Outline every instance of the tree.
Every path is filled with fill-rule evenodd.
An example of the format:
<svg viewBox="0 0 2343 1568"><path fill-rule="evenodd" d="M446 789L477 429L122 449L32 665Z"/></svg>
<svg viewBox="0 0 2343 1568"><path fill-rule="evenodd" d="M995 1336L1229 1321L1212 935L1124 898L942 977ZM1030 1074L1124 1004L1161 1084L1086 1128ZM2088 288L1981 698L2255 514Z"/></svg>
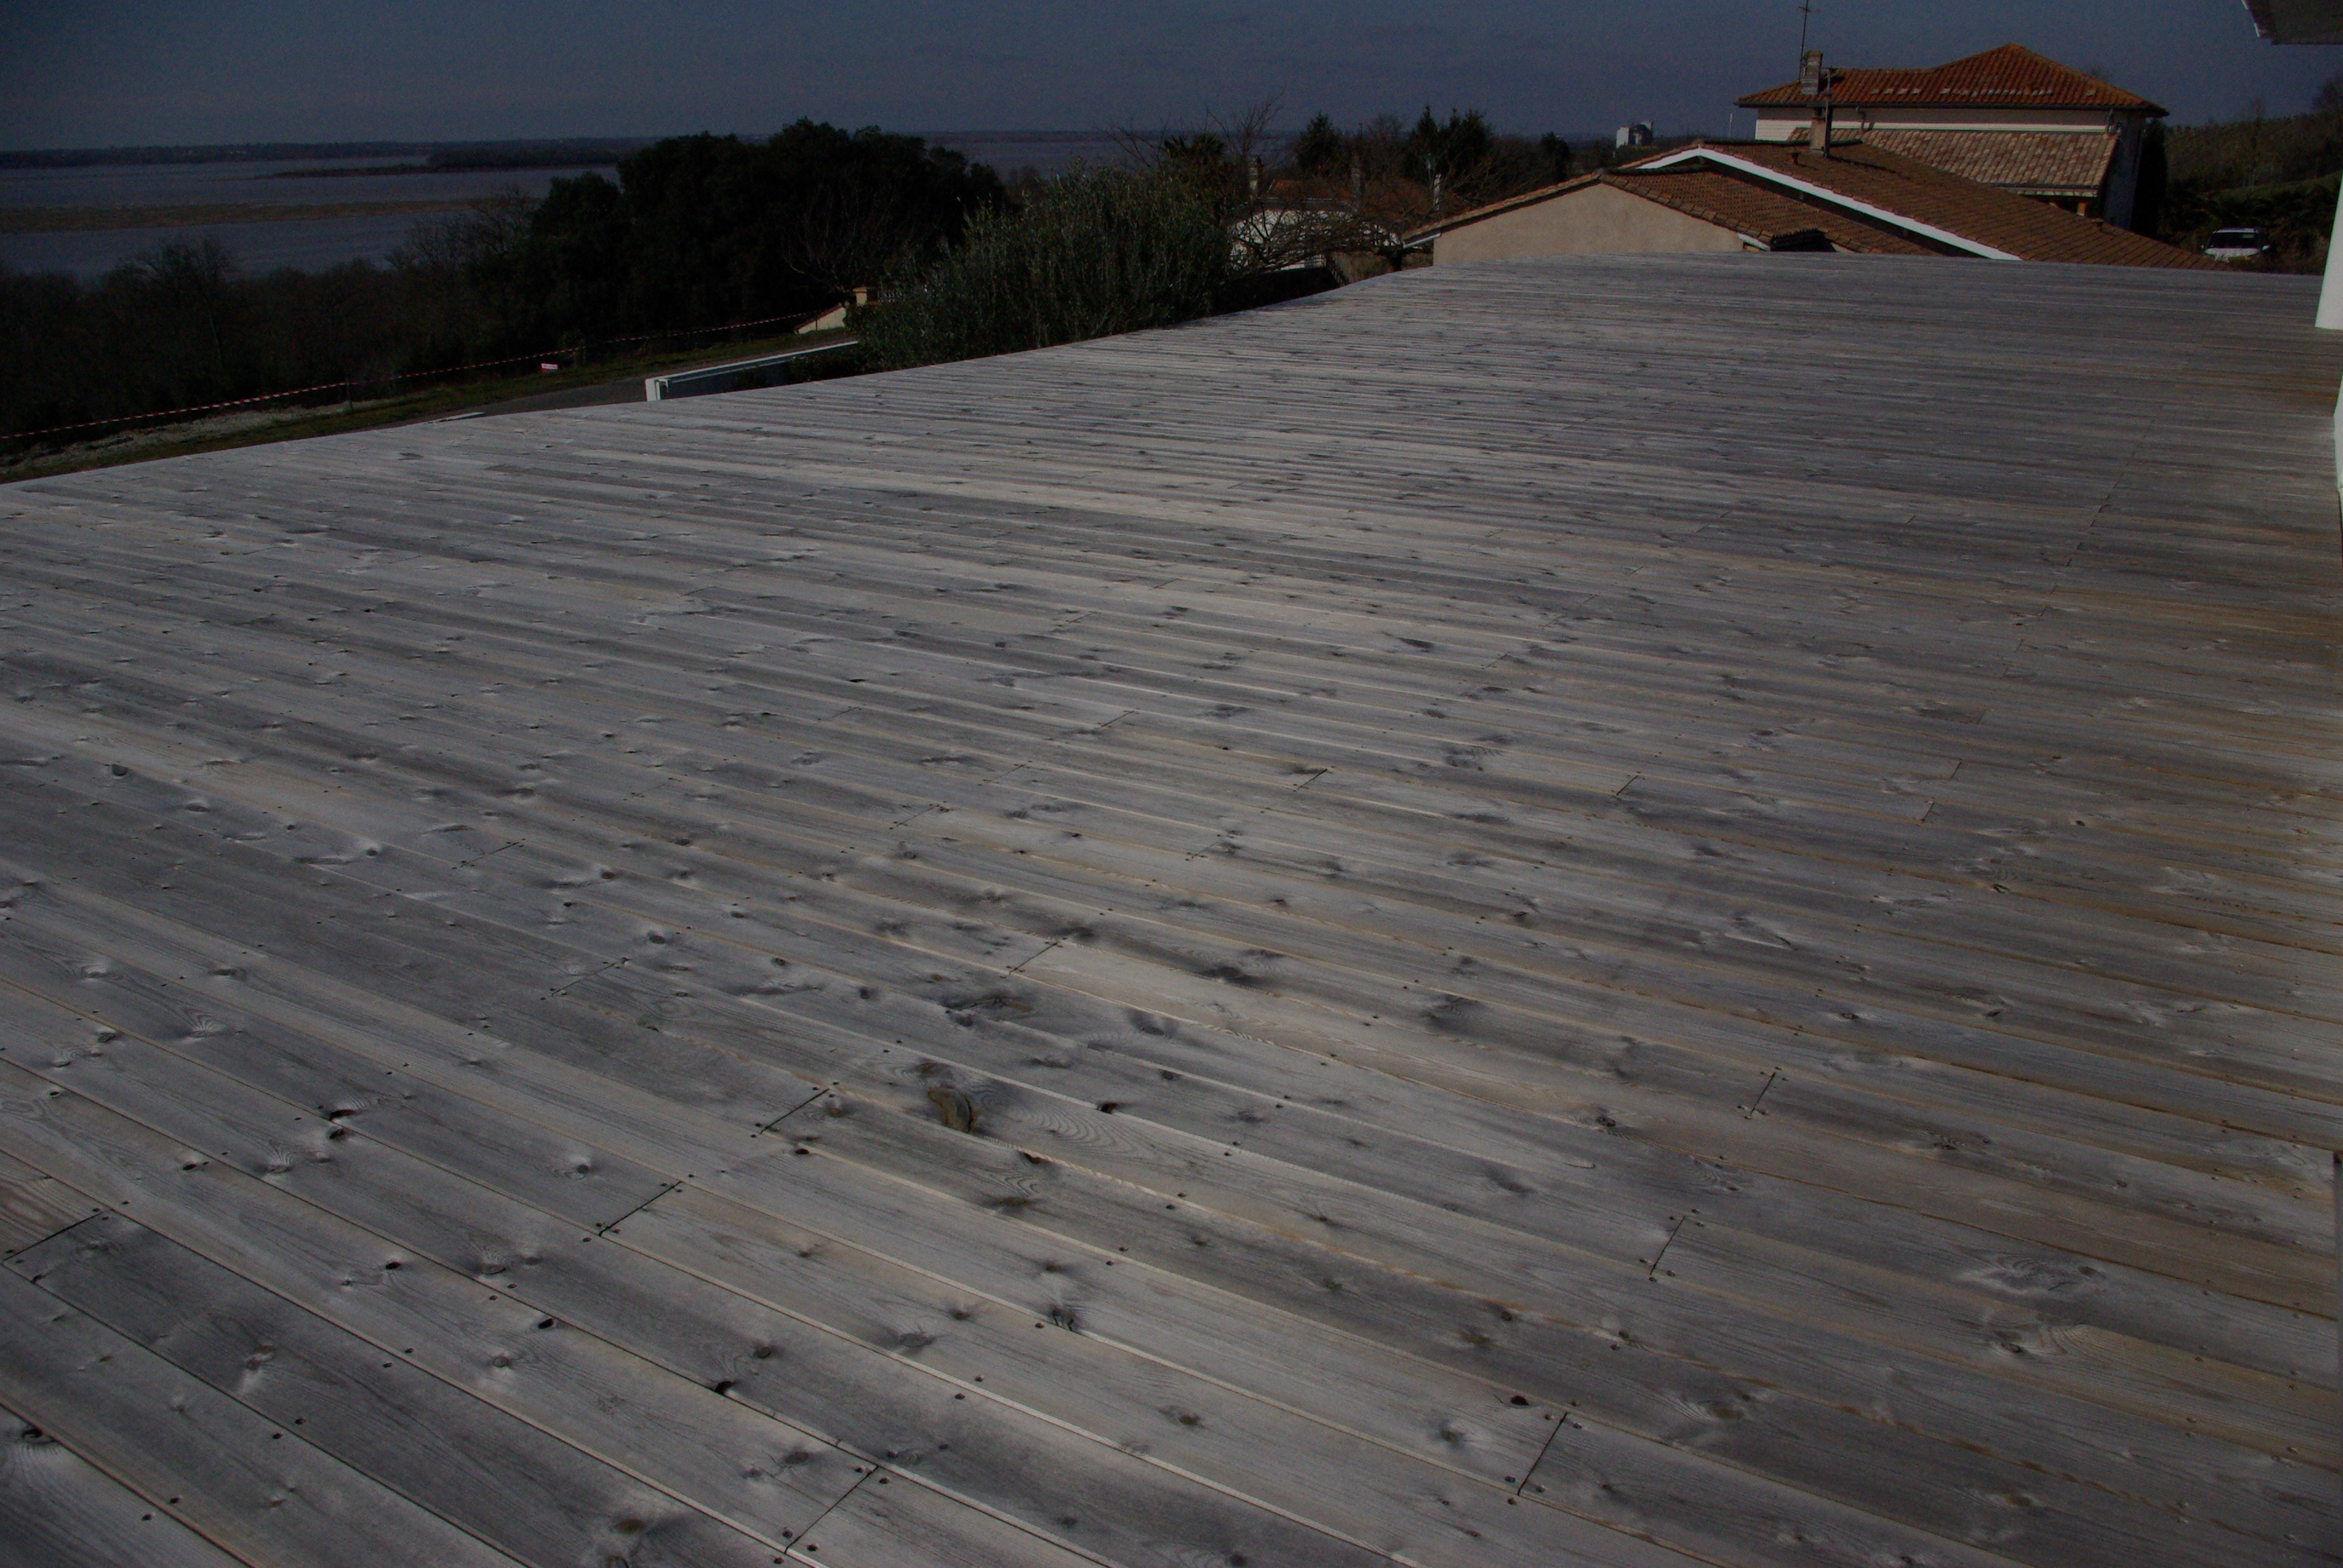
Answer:
<svg viewBox="0 0 2343 1568"><path fill-rule="evenodd" d="M628 244L631 226L621 189L597 173L552 180L547 196L534 209L513 253L482 259L478 272L503 317L518 335L541 341L583 337L601 323L628 324Z"/></svg>
<svg viewBox="0 0 2343 1568"><path fill-rule="evenodd" d="M781 228L777 255L796 283L815 286L831 297L843 297L858 286L873 285L905 255L931 256L961 233L970 212L1001 206L1005 194L994 172L950 149L927 146L920 138L866 128L849 137L830 126L801 120L767 145L795 218Z"/></svg>
<svg viewBox="0 0 2343 1568"><path fill-rule="evenodd" d="M877 368L896 368L1020 351L1172 324L1207 313L1232 270L1232 250L1226 206L1175 166L1140 173L1081 168L1032 187L1021 207L973 214L961 244L924 267L904 266L890 280L880 300L853 317L865 355Z"/></svg>
<svg viewBox="0 0 2343 1568"><path fill-rule="evenodd" d="M199 243L168 241L141 255L128 265L132 276L171 314L190 326L200 322L200 337L207 346L217 388L229 387L230 377L221 318L237 268L236 261L216 238L207 237Z"/></svg>
<svg viewBox="0 0 2343 1568"><path fill-rule="evenodd" d="M930 256L960 236L970 214L1000 206L1005 196L993 171L921 140L868 128L855 133L802 119L765 142L705 135L663 140L620 161L617 185L592 175L555 181L503 269L509 276L500 297L511 320L531 324L537 336L605 337L628 332L679 331L821 310L858 286L873 283L907 254Z"/></svg>
<svg viewBox="0 0 2343 1568"><path fill-rule="evenodd" d="M1412 170L1428 181L1435 176L1450 186L1479 171L1490 161L1496 149L1496 139L1480 110L1459 113L1453 108L1445 124L1436 121L1427 105L1405 144L1404 154Z"/></svg>
<svg viewBox="0 0 2343 1568"><path fill-rule="evenodd" d="M1570 179L1575 171L1575 156L1567 140L1553 132L1541 136L1537 148L1538 156L1544 165L1541 172L1545 177L1542 183L1557 184Z"/></svg>
<svg viewBox="0 0 2343 1568"><path fill-rule="evenodd" d="M1348 142L1328 116L1322 112L1314 116L1296 137L1289 152L1289 160L1297 172L1308 176L1334 177L1345 173L1351 156Z"/></svg>
<svg viewBox="0 0 2343 1568"><path fill-rule="evenodd" d="M1222 137L1210 132L1197 132L1166 138L1159 145L1162 160L1182 169L1216 170L1229 158L1229 147Z"/></svg>

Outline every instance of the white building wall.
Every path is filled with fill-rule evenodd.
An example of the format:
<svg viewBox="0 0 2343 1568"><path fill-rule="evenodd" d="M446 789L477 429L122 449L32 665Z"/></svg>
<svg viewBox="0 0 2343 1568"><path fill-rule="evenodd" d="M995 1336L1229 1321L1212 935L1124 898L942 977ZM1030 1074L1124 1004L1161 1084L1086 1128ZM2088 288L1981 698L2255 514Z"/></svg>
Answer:
<svg viewBox="0 0 2343 1568"><path fill-rule="evenodd" d="M1834 131L1847 135L1869 128L1922 130L1978 130L2099 131L2119 128L2119 120L2144 120L2136 111L2078 110L2028 110L2017 108L1911 108L1842 106L1835 112ZM1761 142L1786 142L1805 133L1812 118L1808 107L1775 107L1758 108L1755 139Z"/></svg>

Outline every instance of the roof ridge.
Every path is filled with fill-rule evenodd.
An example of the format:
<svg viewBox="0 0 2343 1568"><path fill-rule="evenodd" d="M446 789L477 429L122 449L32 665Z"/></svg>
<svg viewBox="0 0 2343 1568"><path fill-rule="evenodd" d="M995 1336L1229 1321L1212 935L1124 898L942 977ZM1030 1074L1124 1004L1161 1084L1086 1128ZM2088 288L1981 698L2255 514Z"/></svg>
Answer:
<svg viewBox="0 0 2343 1568"><path fill-rule="evenodd" d="M1443 230L1564 193L1571 189L1599 182L1612 170L1598 168L1543 186L1537 187L1439 218L1401 236L1403 244L1435 235Z"/></svg>
<svg viewBox="0 0 2343 1568"><path fill-rule="evenodd" d="M2153 102L2013 41L1939 65L1924 67L1845 66L1833 72L1831 97L1839 106L1967 107L1993 106L2042 108L2129 108L2158 117L2167 112ZM1760 90L1735 100L1739 106L1755 107L1801 106L1819 101L1793 82Z"/></svg>

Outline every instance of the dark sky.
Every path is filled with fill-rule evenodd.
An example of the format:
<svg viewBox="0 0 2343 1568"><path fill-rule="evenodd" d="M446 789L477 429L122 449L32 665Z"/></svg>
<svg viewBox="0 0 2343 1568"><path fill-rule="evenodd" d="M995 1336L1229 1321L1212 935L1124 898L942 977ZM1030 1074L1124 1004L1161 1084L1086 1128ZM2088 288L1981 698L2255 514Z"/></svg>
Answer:
<svg viewBox="0 0 2343 1568"><path fill-rule="evenodd" d="M1385 109L1481 107L1508 131L1597 131L1638 117L1669 130L1722 131L1734 96L1795 75L1799 15L1788 0L1346 0L1341 4L1252 0L838 0L802 5L734 0L8 0L0 6L0 147L264 140L430 139L769 130L800 116L900 129L1061 128L1186 124L1279 94L1288 125L1322 109L1348 124ZM2343 50L2261 45L2236 0L1816 0L1813 39L1837 65L1930 65L2013 40L2162 102L2180 122L2245 114L2258 97L2274 113L2295 112L2343 62Z"/></svg>

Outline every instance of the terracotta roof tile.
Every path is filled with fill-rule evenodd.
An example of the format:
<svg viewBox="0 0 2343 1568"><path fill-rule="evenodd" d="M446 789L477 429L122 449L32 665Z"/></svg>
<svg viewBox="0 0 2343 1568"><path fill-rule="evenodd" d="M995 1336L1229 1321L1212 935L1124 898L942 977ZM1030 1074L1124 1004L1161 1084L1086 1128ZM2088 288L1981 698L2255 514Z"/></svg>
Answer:
<svg viewBox="0 0 2343 1568"><path fill-rule="evenodd" d="M1936 250L1888 227L1872 225L1832 208L1808 204L1765 185L1695 164L1642 175L1611 175L1604 182L1694 216L1720 225L1763 242L1802 230L1819 228L1837 249L1855 252L1915 255L1938 254Z"/></svg>
<svg viewBox="0 0 2343 1568"><path fill-rule="evenodd" d="M2093 197L2101 191L2119 140L2113 132L1956 131L1882 129L1875 127L1862 134L1862 145L1902 156L1972 180L2030 195ZM1806 138L1800 133L1792 141L1802 146Z"/></svg>
<svg viewBox="0 0 2343 1568"><path fill-rule="evenodd" d="M1730 144L1706 149L1976 242L2028 260L2170 266L2217 266L2198 255L1865 144L1834 145L1829 157L1816 157L1808 148L1780 144ZM1631 175L1638 166L1630 166L1615 173Z"/></svg>
<svg viewBox="0 0 2343 1568"><path fill-rule="evenodd" d="M1700 144L1526 193L1450 217L1407 236L1416 241L1603 182L1761 239L1800 228L1819 226L1841 249L1940 255L1946 249L1882 219L1832 207L1823 196L1802 196L1764 177L1777 176L2026 260L2180 267L2218 266L2197 254L1858 142L1834 140L1830 157L1817 158L1803 146L1760 143ZM1761 175L1686 154L1704 154L1754 166ZM1651 165L1674 157L1686 161L1657 168Z"/></svg>
<svg viewBox="0 0 2343 1568"><path fill-rule="evenodd" d="M1852 68L1835 71L1832 83L1832 100L1840 106L2083 108L2126 108L2159 116L2167 112L2148 100L2080 73L2011 43L1936 67L1911 69ZM1739 106L1755 107L1805 105L1814 102L1793 82L1739 98Z"/></svg>

